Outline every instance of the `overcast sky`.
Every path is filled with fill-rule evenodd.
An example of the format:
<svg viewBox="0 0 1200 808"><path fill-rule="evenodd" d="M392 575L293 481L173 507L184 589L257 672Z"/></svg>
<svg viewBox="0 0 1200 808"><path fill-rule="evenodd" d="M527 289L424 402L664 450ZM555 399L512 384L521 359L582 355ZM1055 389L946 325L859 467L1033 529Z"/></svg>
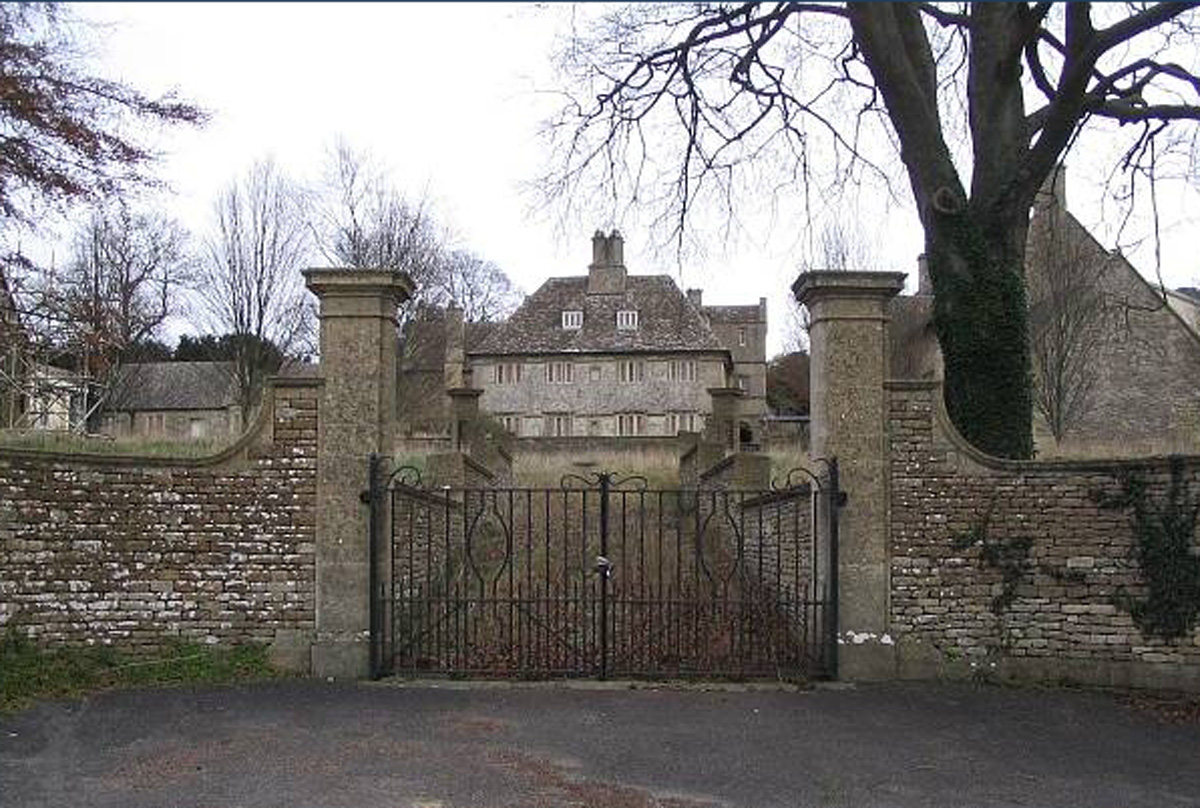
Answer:
<svg viewBox="0 0 1200 808"><path fill-rule="evenodd" d="M582 222L560 234L548 215L533 211L537 199L522 188L545 168L538 126L554 108L555 76L548 61L554 36L570 24L571 7L498 4L134 3L77 5L80 15L108 23L98 55L105 72L153 94L173 90L212 111L212 123L197 131L169 130L157 143L166 155L160 171L175 193L162 203L194 233L204 232L217 191L257 159L272 156L289 175L314 181L328 147L339 137L385 161L396 184L413 197L428 195L438 218L453 230L459 245L494 261L527 293L551 276L583 273L590 259L590 233L607 222ZM706 302L736 304L768 297L772 323L769 351L782 348L786 293L803 260L791 223L763 224L761 235L711 241L706 255L679 266L669 254L649 254L646 234L626 228L626 262L632 273L672 273L681 286L704 286ZM922 246L921 230L911 209L872 207L838 212L848 220L861 220L879 255L876 268L910 271ZM1165 223L1164 277L1170 286L1194 284L1200 275L1194 246L1196 194L1173 190L1160 201ZM1072 210L1110 247L1114 232L1100 205L1099 173L1073 171L1069 193ZM1153 252L1144 247L1132 254L1142 273L1153 276Z"/></svg>

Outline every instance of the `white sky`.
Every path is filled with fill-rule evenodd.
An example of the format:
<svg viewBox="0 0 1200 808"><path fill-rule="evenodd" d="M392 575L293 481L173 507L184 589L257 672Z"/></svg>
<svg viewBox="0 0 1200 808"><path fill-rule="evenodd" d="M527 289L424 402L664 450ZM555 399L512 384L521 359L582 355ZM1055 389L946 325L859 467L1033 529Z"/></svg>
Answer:
<svg viewBox="0 0 1200 808"><path fill-rule="evenodd" d="M590 259L590 233L608 222L580 223L578 230L560 237L548 215L531 212L537 198L521 189L546 167L537 127L553 109L554 74L548 61L554 35L570 23L570 7L502 4L136 3L78 5L77 14L115 24L105 32L98 56L102 71L152 94L172 90L212 111L212 122L200 131L169 130L157 142L166 155L160 172L175 193L162 203L195 234L204 233L216 193L255 160L271 155L286 173L302 180L316 180L327 148L340 136L384 161L401 190L433 200L435 215L455 233L457 244L497 263L527 293L551 276L583 273ZM782 349L786 295L802 261L791 225L784 221L763 237L708 244L706 256L679 267L671 255L650 255L643 232L625 230L627 265L634 274L670 273L681 286L703 286L706 303L753 303L767 296L772 324L768 352ZM1195 232L1196 193L1177 188L1163 193L1164 277L1169 286L1194 284L1200 276L1190 234ZM923 239L912 210L873 208L843 213L858 218L880 254L878 268L911 272ZM1099 203L1102 178L1073 170L1068 192L1073 212L1109 246L1113 243ZM1144 273L1153 278L1153 253L1145 247L1129 254Z"/></svg>

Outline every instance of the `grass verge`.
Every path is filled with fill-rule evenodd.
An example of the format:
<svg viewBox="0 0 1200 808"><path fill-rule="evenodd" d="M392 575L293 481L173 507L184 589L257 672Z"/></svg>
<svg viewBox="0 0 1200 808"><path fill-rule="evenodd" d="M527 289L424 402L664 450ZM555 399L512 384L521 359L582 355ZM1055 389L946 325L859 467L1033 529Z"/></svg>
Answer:
<svg viewBox="0 0 1200 808"><path fill-rule="evenodd" d="M167 686L191 684L219 684L275 678L282 675L269 665L265 646L259 645L220 647L181 642L172 643L155 653L132 654L104 646L43 648L13 629L0 636L0 713L22 709L39 699L81 696L93 692L116 688Z"/></svg>
<svg viewBox="0 0 1200 808"><path fill-rule="evenodd" d="M50 453L87 455L197 458L215 454L231 446L237 437L190 440L174 439L127 438L117 439L83 436L62 432L41 431L21 432L0 430L0 449L9 449Z"/></svg>

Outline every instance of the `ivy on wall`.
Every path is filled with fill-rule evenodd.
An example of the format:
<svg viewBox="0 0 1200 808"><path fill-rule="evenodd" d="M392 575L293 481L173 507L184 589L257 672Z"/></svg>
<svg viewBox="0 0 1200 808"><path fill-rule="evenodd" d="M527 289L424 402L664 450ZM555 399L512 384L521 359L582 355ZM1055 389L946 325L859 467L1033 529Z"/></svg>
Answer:
<svg viewBox="0 0 1200 808"><path fill-rule="evenodd" d="M1145 635L1172 641L1191 635L1200 614L1200 558L1195 551L1197 518L1200 513L1200 496L1189 490L1182 458L1173 456L1169 461L1170 482L1164 499L1152 497L1145 476L1136 472L1122 478L1121 492L1114 495L1098 494L1096 498L1102 508L1129 510L1135 539L1132 550L1147 586L1147 594L1140 598L1124 597L1121 605L1128 609L1136 624Z"/></svg>
<svg viewBox="0 0 1200 808"><path fill-rule="evenodd" d="M952 548L957 552L962 552L976 546L980 548L979 560L982 568L998 570L1001 574L1001 590L991 599L989 610L998 617L1007 612L1016 600L1019 586L1035 570L1029 558L1034 540L1027 536L1017 536L1000 539L991 536L989 530L993 508L989 507L966 533L955 534L952 538Z"/></svg>

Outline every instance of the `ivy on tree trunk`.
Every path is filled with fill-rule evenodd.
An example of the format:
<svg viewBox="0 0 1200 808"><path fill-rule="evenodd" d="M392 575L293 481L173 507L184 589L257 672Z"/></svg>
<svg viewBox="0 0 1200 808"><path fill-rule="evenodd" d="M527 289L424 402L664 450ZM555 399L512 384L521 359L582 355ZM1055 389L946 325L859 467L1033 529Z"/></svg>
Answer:
<svg viewBox="0 0 1200 808"><path fill-rule="evenodd" d="M929 230L928 255L935 295L934 322L945 365L945 403L952 420L965 438L982 450L999 457L1024 458L1032 456L1032 391L1027 308L1023 272L1025 226L1018 226L997 230L983 226L979 220L968 212L956 215L939 215Z"/></svg>

